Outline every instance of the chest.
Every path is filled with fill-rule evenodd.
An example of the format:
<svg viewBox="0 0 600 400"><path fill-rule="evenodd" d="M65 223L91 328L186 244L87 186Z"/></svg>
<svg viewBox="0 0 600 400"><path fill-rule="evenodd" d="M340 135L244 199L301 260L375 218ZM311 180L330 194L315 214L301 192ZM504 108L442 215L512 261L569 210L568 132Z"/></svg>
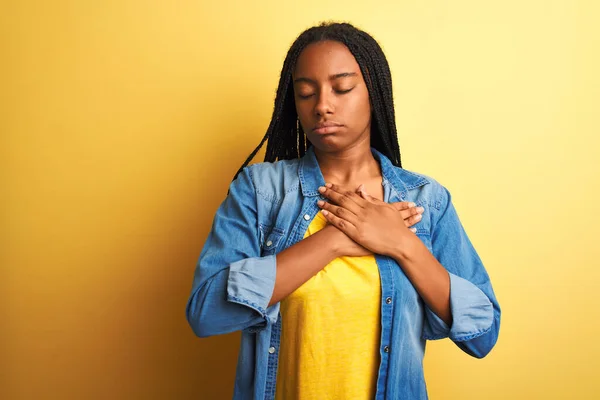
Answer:
<svg viewBox="0 0 600 400"><path fill-rule="evenodd" d="M330 304L342 302L350 308L362 306L366 303L377 304L380 296L380 280L378 266L373 255L355 257L345 256L334 259L326 266L289 296L284 302L300 302L304 307L314 302L320 307L324 304ZM328 223L322 213L317 213L304 234L305 238L319 231Z"/></svg>
<svg viewBox="0 0 600 400"><path fill-rule="evenodd" d="M359 185L363 184L366 191L370 196L374 197L379 200L383 201L384 197L384 188L382 184L382 178L380 177L361 182L353 182L341 184L337 185L344 189L355 191L359 186ZM334 182L334 180L329 180L325 178L326 183L330 181Z"/></svg>

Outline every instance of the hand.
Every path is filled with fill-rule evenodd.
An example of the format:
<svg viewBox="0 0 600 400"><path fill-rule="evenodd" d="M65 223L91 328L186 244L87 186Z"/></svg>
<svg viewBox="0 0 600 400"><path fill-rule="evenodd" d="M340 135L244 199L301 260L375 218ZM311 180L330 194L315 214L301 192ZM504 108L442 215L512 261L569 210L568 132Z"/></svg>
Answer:
<svg viewBox="0 0 600 400"><path fill-rule="evenodd" d="M323 231L333 235L335 239L333 241L336 245L335 253L339 256L362 256L374 254L371 251L365 248L350 238L343 232L329 222L328 222ZM414 233L416 232L416 228L412 228L413 225L420 221L422 212L424 211L423 207L416 207L416 204L411 202L393 202L395 203L388 203L401 214L405 225L407 227ZM370 197L362 185L357 188L356 192L361 194L365 198Z"/></svg>
<svg viewBox="0 0 600 400"><path fill-rule="evenodd" d="M319 200L318 204L323 210L323 214L329 223L333 225L358 244L374 253L389 255L395 254L399 245L403 242L402 237L409 239L410 232L409 227L421 219L421 214L424 210L420 207L415 209L405 202L389 204L374 198L366 193L362 185L357 190L360 194L329 183L319 189L322 195L336 204Z"/></svg>
<svg viewBox="0 0 600 400"><path fill-rule="evenodd" d="M355 257L371 255L373 254L371 251L365 248L350 238L343 232L332 224L327 223L327 225L316 234L328 235L331 240L333 250L336 258L346 256Z"/></svg>
<svg viewBox="0 0 600 400"><path fill-rule="evenodd" d="M414 233L416 233L416 228L411 227L421 220L424 209L423 207L416 207L416 204L412 202L395 202L393 203L388 203L401 213L404 220L405 225ZM380 201L377 199L372 197L368 194L364 188L364 185L360 185L357 189L357 193L361 194L362 197L366 199L370 198L376 201Z"/></svg>

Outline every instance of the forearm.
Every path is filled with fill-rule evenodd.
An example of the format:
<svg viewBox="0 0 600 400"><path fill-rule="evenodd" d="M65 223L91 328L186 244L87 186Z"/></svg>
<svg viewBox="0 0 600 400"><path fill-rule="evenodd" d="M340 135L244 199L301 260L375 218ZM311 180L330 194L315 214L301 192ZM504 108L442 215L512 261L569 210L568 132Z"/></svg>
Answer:
<svg viewBox="0 0 600 400"><path fill-rule="evenodd" d="M333 227L325 227L325 228L289 247L276 255L277 264L275 284L272 297L269 303L269 306L278 302L286 297L307 281L334 259L338 256L335 248L335 244L331 229L336 229Z"/></svg>
<svg viewBox="0 0 600 400"><path fill-rule="evenodd" d="M452 316L450 306L450 279L447 271L437 260L424 244L415 236L408 236L402 249L396 250L393 257L402 268L404 272L423 300L433 312L437 315L450 327L452 323Z"/></svg>

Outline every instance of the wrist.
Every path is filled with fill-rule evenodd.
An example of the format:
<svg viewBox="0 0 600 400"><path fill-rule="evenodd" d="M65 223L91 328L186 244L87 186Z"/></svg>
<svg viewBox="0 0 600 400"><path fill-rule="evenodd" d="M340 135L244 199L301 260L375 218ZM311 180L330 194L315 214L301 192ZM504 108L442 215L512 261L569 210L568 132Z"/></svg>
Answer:
<svg viewBox="0 0 600 400"><path fill-rule="evenodd" d="M415 254L419 251L419 246L423 244L419 238L415 235L411 234L399 240L397 245L390 252L390 256L400 263L401 263L415 259Z"/></svg>
<svg viewBox="0 0 600 400"><path fill-rule="evenodd" d="M317 233L321 234L320 240L323 246L327 249L332 260L342 255L340 246L340 242L337 238L337 236L340 232L335 226L328 224L322 229Z"/></svg>

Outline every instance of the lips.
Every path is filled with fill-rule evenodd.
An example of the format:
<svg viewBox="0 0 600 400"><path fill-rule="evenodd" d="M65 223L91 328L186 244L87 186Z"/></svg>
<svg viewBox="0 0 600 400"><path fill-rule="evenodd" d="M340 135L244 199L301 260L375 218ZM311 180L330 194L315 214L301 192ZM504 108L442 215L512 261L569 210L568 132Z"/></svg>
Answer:
<svg viewBox="0 0 600 400"><path fill-rule="evenodd" d="M342 126L342 125L335 122L328 121L317 124L313 129L313 132L319 134L333 133L339 130Z"/></svg>

